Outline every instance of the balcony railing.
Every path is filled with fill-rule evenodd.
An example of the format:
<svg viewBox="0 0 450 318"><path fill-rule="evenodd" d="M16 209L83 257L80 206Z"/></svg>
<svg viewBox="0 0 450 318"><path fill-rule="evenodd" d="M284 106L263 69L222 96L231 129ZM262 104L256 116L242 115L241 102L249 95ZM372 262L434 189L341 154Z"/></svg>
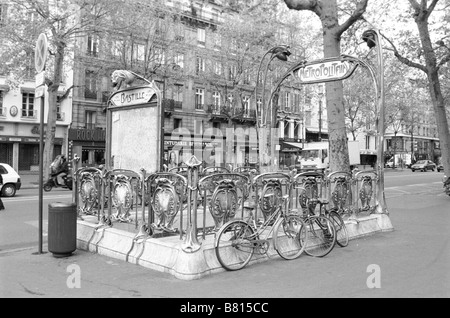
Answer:
<svg viewBox="0 0 450 318"><path fill-rule="evenodd" d="M220 106L211 104L207 106L207 110L206 110L209 114L218 116L222 115L223 116L229 115L230 109L230 107L226 106Z"/></svg>
<svg viewBox="0 0 450 318"><path fill-rule="evenodd" d="M177 109L182 109L182 101L174 101L174 108Z"/></svg>
<svg viewBox="0 0 450 318"><path fill-rule="evenodd" d="M205 109L205 105L204 104L196 103L195 106L195 110L203 110Z"/></svg>
<svg viewBox="0 0 450 318"><path fill-rule="evenodd" d="M97 91L94 91L87 88L85 88L85 95L84 93L85 98L90 99L95 99L96 101L97 97Z"/></svg>
<svg viewBox="0 0 450 318"><path fill-rule="evenodd" d="M110 94L110 92L108 91L103 91L102 94L102 102L105 103L108 101Z"/></svg>
<svg viewBox="0 0 450 318"><path fill-rule="evenodd" d="M172 99L163 99L162 101L162 105L165 113L169 113L173 112L173 111L175 107L175 101Z"/></svg>

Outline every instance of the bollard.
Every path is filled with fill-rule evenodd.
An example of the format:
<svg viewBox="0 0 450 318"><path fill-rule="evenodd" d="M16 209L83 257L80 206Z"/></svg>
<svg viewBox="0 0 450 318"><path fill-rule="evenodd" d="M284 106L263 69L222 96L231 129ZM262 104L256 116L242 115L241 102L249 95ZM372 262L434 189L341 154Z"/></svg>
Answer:
<svg viewBox="0 0 450 318"><path fill-rule="evenodd" d="M76 250L77 220L76 205L73 203L67 203L55 202L48 205L48 251L52 253L54 257L66 257L71 255Z"/></svg>

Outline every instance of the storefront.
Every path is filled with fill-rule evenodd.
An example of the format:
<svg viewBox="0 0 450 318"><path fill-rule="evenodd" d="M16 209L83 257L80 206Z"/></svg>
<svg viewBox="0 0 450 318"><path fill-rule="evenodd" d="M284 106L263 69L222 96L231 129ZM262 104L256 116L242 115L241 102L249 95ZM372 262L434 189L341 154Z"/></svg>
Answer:
<svg viewBox="0 0 450 318"><path fill-rule="evenodd" d="M183 136L185 135L165 134L164 141L163 164L166 164L167 169L183 165L189 160L192 155L195 155L197 159L203 162L204 166L220 166L223 161L225 148L224 150L224 138L217 139L213 138L205 138L193 135Z"/></svg>
<svg viewBox="0 0 450 318"><path fill-rule="evenodd" d="M68 155L70 161L76 153L81 159L81 167L91 166L92 167L97 167L105 162L105 152L106 130L102 129L69 129L68 140L69 140Z"/></svg>
<svg viewBox="0 0 450 318"><path fill-rule="evenodd" d="M35 172L39 171L39 135L39 129L38 131L39 126L22 125L19 129L19 135L4 135L0 137L0 162L4 162L10 164L15 169L20 172L30 171ZM63 145L62 131L57 128L57 134L54 140L54 156L61 154ZM29 129L29 133L25 133L28 131Z"/></svg>

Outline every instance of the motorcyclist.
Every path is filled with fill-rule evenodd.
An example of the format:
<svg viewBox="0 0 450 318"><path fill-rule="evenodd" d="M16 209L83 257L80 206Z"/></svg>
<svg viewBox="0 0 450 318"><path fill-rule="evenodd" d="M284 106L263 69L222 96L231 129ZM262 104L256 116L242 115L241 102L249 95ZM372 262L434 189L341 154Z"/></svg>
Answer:
<svg viewBox="0 0 450 318"><path fill-rule="evenodd" d="M56 185L59 186L65 185L64 184L64 178L67 174L68 175L69 170L68 163L68 159L67 161L65 154L61 155L61 164L59 168L57 173L54 176Z"/></svg>

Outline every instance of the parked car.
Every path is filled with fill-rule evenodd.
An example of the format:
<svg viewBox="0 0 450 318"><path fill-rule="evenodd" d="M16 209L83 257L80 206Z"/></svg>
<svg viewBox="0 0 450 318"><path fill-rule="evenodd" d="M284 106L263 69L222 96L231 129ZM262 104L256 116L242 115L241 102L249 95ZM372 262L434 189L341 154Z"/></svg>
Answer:
<svg viewBox="0 0 450 318"><path fill-rule="evenodd" d="M8 164L4 163L0 163L0 174L2 175L3 183L1 186L0 192L3 197L11 197L15 196L17 189L18 191L21 187L21 179L18 173Z"/></svg>
<svg viewBox="0 0 450 318"><path fill-rule="evenodd" d="M434 171L436 168L436 164L430 160L419 160L411 166L412 171L415 172L416 170L425 171L429 170Z"/></svg>
<svg viewBox="0 0 450 318"><path fill-rule="evenodd" d="M443 165L441 162L439 165L438 163L436 170L437 168L438 173L439 172L444 170Z"/></svg>

